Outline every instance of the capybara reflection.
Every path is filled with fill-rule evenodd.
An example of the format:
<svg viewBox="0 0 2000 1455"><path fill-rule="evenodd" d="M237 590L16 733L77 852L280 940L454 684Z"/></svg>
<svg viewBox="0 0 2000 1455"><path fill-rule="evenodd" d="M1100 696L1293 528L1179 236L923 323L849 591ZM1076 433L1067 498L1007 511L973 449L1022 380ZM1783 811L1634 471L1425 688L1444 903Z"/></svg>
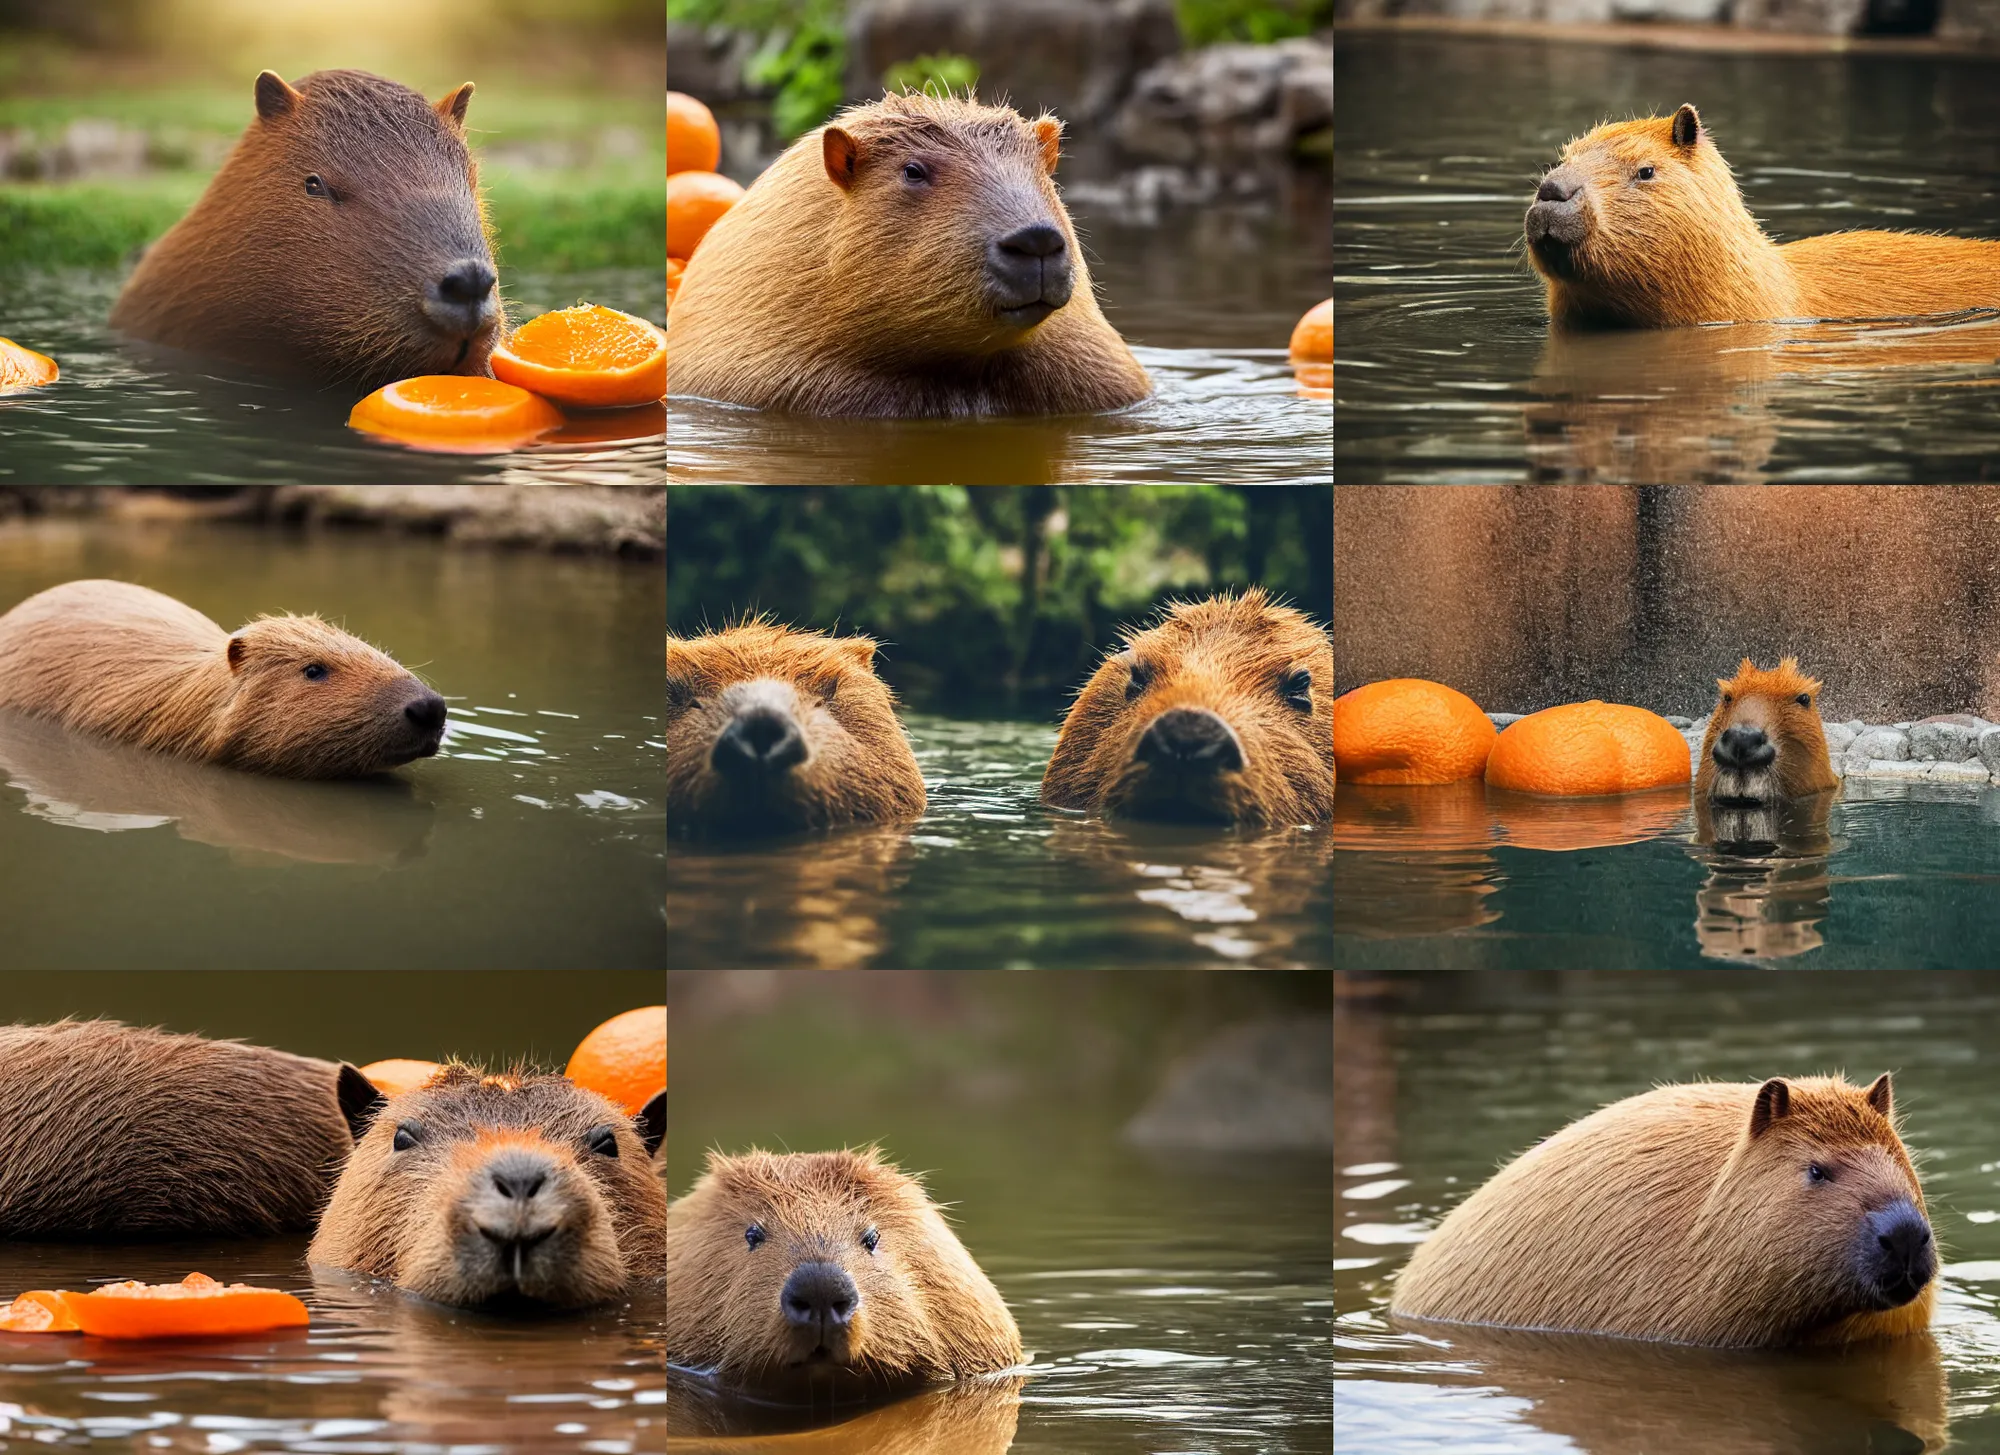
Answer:
<svg viewBox="0 0 2000 1455"><path fill-rule="evenodd" d="M1152 627L1125 632L1122 650L1107 657L1083 688L1066 716L1041 787L1045 803L1120 817L1277 825L1327 821L1332 813L1335 768L1332 732L1332 649L1325 631L1298 610L1273 602L1261 588L1171 605Z"/></svg>
<svg viewBox="0 0 2000 1455"><path fill-rule="evenodd" d="M353 1067L341 1068L340 1099L357 1139L307 1254L310 1263L381 1277L410 1292L450 1305L578 1307L611 1300L638 1281L664 1272L667 1197L649 1157L665 1138L665 1118L650 1112L638 1122L606 1098L556 1075L492 1074L451 1061L422 1086L387 1100Z"/></svg>
<svg viewBox="0 0 2000 1455"><path fill-rule="evenodd" d="M672 393L820 415L945 416L1098 412L1131 404L1151 393L1151 381L1098 307L1082 251L1051 177L1059 157L1062 125L1049 114L1030 122L1009 108L926 94L896 94L847 110L785 151L706 235L680 280L668 327Z"/></svg>
<svg viewBox="0 0 2000 1455"><path fill-rule="evenodd" d="M363 777L434 753L444 735L445 700L387 655L315 616L262 617L230 634L198 611L156 591L123 582L84 579L47 589L0 616L0 705L51 718L70 728L194 760L292 778Z"/></svg>
<svg viewBox="0 0 2000 1455"><path fill-rule="evenodd" d="M869 1150L803 1154L710 1154L704 1176L668 1213L668 1363L713 1374L718 1383L777 1401L824 1405L1007 1369L1021 1360L1019 1332L1004 1302L918 1183Z"/></svg>
<svg viewBox="0 0 2000 1455"><path fill-rule="evenodd" d="M473 86L467 82L433 105L408 87L356 70L326 70L302 77L295 89L272 71L260 73L254 87L257 115L192 210L147 250L110 315L112 325L144 340L366 389L420 374L484 374L503 319L474 164L466 145L464 122Z"/></svg>
<svg viewBox="0 0 2000 1455"><path fill-rule="evenodd" d="M1418 1249L1397 1279L1391 1312L1409 1318L1607 1334L1722 1347L1846 1342L1918 1331L1929 1324L1938 1262L1921 1188L1894 1123L1890 1077L1886 1073L1864 1090L1838 1078L1814 1077L1666 1086L1617 1102L1564 1128L1516 1158L1457 1207Z"/></svg>
<svg viewBox="0 0 2000 1455"><path fill-rule="evenodd" d="M693 638L667 638L667 815L670 826L713 833L759 833L916 819L924 810L927 797L915 757L895 715L893 696L872 668L878 643L863 636L834 638L757 619Z"/></svg>
<svg viewBox="0 0 2000 1455"><path fill-rule="evenodd" d="M1717 679L1720 697L1708 723L1695 784L1696 796L1721 804L1755 804L1802 798L1838 787L1840 779L1833 772L1818 706L1821 683L1802 674L1794 657L1783 658L1775 669L1757 669L1746 656L1733 679Z"/></svg>
<svg viewBox="0 0 2000 1455"><path fill-rule="evenodd" d="M206 1234L257 1235L309 1227L351 1142L336 1096L337 1064L271 1049L96 1020L65 1020L54 1024L0 1026L0 1237L16 1239L122 1239Z"/></svg>
<svg viewBox="0 0 2000 1455"><path fill-rule="evenodd" d="M1559 326L1665 326L1789 319L1921 315L2000 305L2000 242L1885 231L1840 232L1778 244L1761 230L1744 205L1733 176L1693 105L1683 105L1671 116L1605 124L1567 144L1557 165L1544 176L1525 218L1529 256L1546 286L1551 322Z"/></svg>

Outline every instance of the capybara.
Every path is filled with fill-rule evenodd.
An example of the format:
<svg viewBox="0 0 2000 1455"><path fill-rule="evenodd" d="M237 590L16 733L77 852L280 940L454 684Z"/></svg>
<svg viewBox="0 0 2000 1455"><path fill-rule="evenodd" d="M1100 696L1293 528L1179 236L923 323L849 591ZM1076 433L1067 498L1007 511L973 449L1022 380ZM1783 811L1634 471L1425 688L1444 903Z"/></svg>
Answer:
<svg viewBox="0 0 2000 1455"><path fill-rule="evenodd" d="M1045 803L1123 817L1287 825L1330 820L1334 786L1332 651L1326 632L1296 609L1274 603L1261 588L1171 605L1152 627L1124 633L1123 649L1109 656L1084 686L1065 719L1040 790Z"/></svg>
<svg viewBox="0 0 2000 1455"><path fill-rule="evenodd" d="M419 374L483 374L504 319L473 160L466 145L464 121L473 86L467 82L433 105L413 90L359 70L326 70L303 77L295 88L268 70L254 83L257 115L192 210L147 250L110 314L113 327L152 342L366 390Z"/></svg>
<svg viewBox="0 0 2000 1455"><path fill-rule="evenodd" d="M921 815L927 800L918 765L896 716L891 692L872 669L877 643L865 636L835 637L783 627L761 617L693 638L667 637L667 816L670 825L688 830L755 833L826 827L868 821L908 821Z"/></svg>
<svg viewBox="0 0 2000 1455"><path fill-rule="evenodd" d="M469 1307L526 1305L577 1307L611 1300L641 1280L664 1273L667 1204L664 1185L649 1159L665 1137L664 1096L636 1121L606 1098L558 1076L515 1072L493 1074L454 1060L417 1088L386 1099L352 1066L341 1069L341 1104L357 1139L308 1251L309 1263L376 1276L437 1302Z"/></svg>
<svg viewBox="0 0 2000 1455"><path fill-rule="evenodd" d="M67 727L195 760L279 776L325 778L364 776L434 753L443 737L445 700L385 654L314 616L264 616L229 634L200 612L154 590L123 582L84 579L49 588L0 615L0 704L55 719Z"/></svg>
<svg viewBox="0 0 2000 1455"><path fill-rule="evenodd" d="M1695 795L1720 804L1751 804L1805 798L1840 786L1832 768L1818 707L1819 681L1802 675L1795 658L1786 657L1772 670L1757 669L1746 656L1732 679L1716 679L1721 695L1708 723L1695 782Z"/></svg>
<svg viewBox="0 0 2000 1455"><path fill-rule="evenodd" d="M668 325L672 393L816 415L945 416L1089 413L1130 405L1150 395L1151 381L1099 309L1070 218L1051 180L1060 152L1062 123L1046 113L1030 122L1011 109L933 95L893 94L844 112L788 149L706 235L681 278Z"/></svg>
<svg viewBox="0 0 2000 1455"><path fill-rule="evenodd" d="M856 1399L1008 1369L1022 1359L1020 1336L1007 1306L919 1184L870 1149L807 1154L711 1153L700 1182L669 1209L667 1248L669 1296L666 1348L668 1363L712 1375L718 1383L784 1403Z"/></svg>
<svg viewBox="0 0 2000 1455"><path fill-rule="evenodd" d="M1391 1312L1407 1318L1604 1334L1731 1347L1855 1341L1922 1330L1930 1321L1938 1261L1918 1179L1894 1125L1891 1079L1886 1073L1864 1090L1836 1077L1774 1078L1763 1082L1668 1085L1609 1105L1562 1129L1516 1158L1453 1210L1415 1253L1396 1281Z"/></svg>
<svg viewBox="0 0 2000 1455"><path fill-rule="evenodd" d="M1683 105L1672 115L1602 125L1566 145L1558 164L1544 176L1524 220L1529 257L1545 283L1551 323L1564 327L1619 326L1650 327L1788 319L1924 315L2000 305L2000 242L1886 231L1839 232L1778 244L1761 230L1743 203L1733 176L1693 105Z"/></svg>
<svg viewBox="0 0 2000 1455"><path fill-rule="evenodd" d="M15 1239L124 1239L208 1234L257 1235L309 1227L352 1142L336 1095L338 1064L260 1047L97 1020L65 1020L54 1024L0 1026L0 1237Z"/></svg>

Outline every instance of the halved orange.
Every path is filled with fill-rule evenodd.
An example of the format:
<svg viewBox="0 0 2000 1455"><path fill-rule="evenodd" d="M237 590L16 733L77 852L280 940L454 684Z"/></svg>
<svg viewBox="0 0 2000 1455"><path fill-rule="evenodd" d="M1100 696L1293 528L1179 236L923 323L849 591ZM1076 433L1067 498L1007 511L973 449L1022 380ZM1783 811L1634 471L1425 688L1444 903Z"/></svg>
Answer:
<svg viewBox="0 0 2000 1455"><path fill-rule="evenodd" d="M636 1116L651 1098L667 1086L667 1007L663 1005L638 1008L613 1017L593 1029L578 1045L565 1070L565 1075L578 1085L602 1094Z"/></svg>
<svg viewBox="0 0 2000 1455"><path fill-rule="evenodd" d="M1291 337L1289 352L1293 363L1324 363L1330 365L1333 360L1333 316L1332 299L1328 298L1307 311L1298 322Z"/></svg>
<svg viewBox="0 0 2000 1455"><path fill-rule="evenodd" d="M719 128L710 109L696 98L670 89L667 93L667 170L670 175L685 171L713 172L720 160Z"/></svg>
<svg viewBox="0 0 2000 1455"><path fill-rule="evenodd" d="M53 383L59 376L59 367L54 359L0 337L0 395Z"/></svg>
<svg viewBox="0 0 2000 1455"><path fill-rule="evenodd" d="M656 401L664 396L666 384L665 333L644 319L590 303L543 314L519 326L491 355L496 378L569 405L591 408L614 408Z"/></svg>
<svg viewBox="0 0 2000 1455"><path fill-rule="evenodd" d="M1332 725L1337 768L1343 784L1436 785L1481 775L1497 730L1473 700L1449 686L1422 679L1387 679L1355 689L1334 700Z"/></svg>
<svg viewBox="0 0 2000 1455"><path fill-rule="evenodd" d="M0 1311L0 1331L20 1333L50 1333L79 1331L79 1326L69 1310L63 1292L50 1290L36 1290L22 1293L5 1309Z"/></svg>
<svg viewBox="0 0 2000 1455"><path fill-rule="evenodd" d="M402 380L381 388L354 406L348 421L349 427L419 448L465 452L484 452L514 449L563 424L562 412L547 400L513 384L481 376L431 375Z"/></svg>
<svg viewBox="0 0 2000 1455"><path fill-rule="evenodd" d="M711 171L692 171L670 174L667 180L668 215L667 234L668 256L690 259L709 230L744 194L744 189L732 179Z"/></svg>
<svg viewBox="0 0 2000 1455"><path fill-rule="evenodd" d="M393 1097L421 1086L441 1068L437 1062L408 1058L387 1058L359 1068L372 1084L386 1096Z"/></svg>
<svg viewBox="0 0 2000 1455"><path fill-rule="evenodd" d="M131 1281L103 1286L84 1294L65 1292L62 1299L84 1333L113 1338L140 1338L253 1333L283 1327L306 1326L310 1320L305 1306L298 1298L278 1290L241 1284L225 1285L202 1273L192 1273L179 1284L152 1285Z"/></svg>
<svg viewBox="0 0 2000 1455"><path fill-rule="evenodd" d="M1641 707L1592 701L1555 706L1519 719L1499 734L1489 754L1484 776L1490 787L1547 795L1590 796L1618 794L1691 782L1691 753L1686 739L1663 718Z"/></svg>

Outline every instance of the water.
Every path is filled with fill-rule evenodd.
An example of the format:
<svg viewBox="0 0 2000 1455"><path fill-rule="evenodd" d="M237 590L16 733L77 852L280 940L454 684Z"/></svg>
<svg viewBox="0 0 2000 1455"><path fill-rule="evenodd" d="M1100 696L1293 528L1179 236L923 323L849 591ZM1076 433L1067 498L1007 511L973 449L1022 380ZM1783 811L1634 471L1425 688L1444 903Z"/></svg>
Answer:
<svg viewBox="0 0 2000 1455"><path fill-rule="evenodd" d="M1780 241L1842 229L1881 228L2000 238L2000 207L1987 184L2000 138L2000 65L1980 59L1680 52L1531 40L1344 33L1337 52L1336 262L1341 478L1364 481L1967 481L1993 478L1992 388L2000 379L2000 315L1992 312L1914 325L1698 328L1550 338L1541 288L1522 251L1522 219L1538 178L1566 141L1605 119L1668 114L1684 100L1698 104L1758 221Z"/></svg>
<svg viewBox="0 0 2000 1455"><path fill-rule="evenodd" d="M1324 482L1330 471L1333 417L1327 400L1304 397L1285 355L1291 331L1305 310L1325 296L1329 225L1325 189L1302 182L1276 202L1173 213L1150 223L1126 206L1071 204L1106 315L1156 380L1156 397L1125 411L1096 416L963 422L827 420L755 411L684 398L671 402L667 465L671 483L1087 483L1198 482L1293 484Z"/></svg>
<svg viewBox="0 0 2000 1455"><path fill-rule="evenodd" d="M1053 726L908 714L904 718L930 796L927 812L914 826L857 828L743 845L674 842L669 846L667 908L673 967L737 966L1102 967L1111 964L1308 969L1328 965L1331 839L1323 827L1257 831L1174 825L1116 824L1039 804L1039 781L1057 737Z"/></svg>
<svg viewBox="0 0 2000 1455"><path fill-rule="evenodd" d="M1166 1450L1198 1455L1287 1455L1328 1449L1326 1344L1332 1167L1324 1152L1140 1152L1121 1133L1180 1061L1233 1021L1269 1017L1303 1027L1325 1045L1327 977L1106 971L1098 975L865 973L838 977L672 973L670 983L676 1099L669 1158L670 1191L687 1190L708 1147L815 1149L877 1140L904 1169L925 1169L932 1197L950 1201L954 1229L1012 1308L1031 1359L1018 1394L1004 1388L975 1433L924 1428L939 1400L900 1407L894 1418L928 1437L893 1447L917 1455L1124 1455ZM828 1455L863 1455L889 1448L878 1425L832 1430L810 1448Z"/></svg>
<svg viewBox="0 0 2000 1455"><path fill-rule="evenodd" d="M63 374L52 386L0 398L0 480L40 484L449 483L655 483L661 478L659 411L596 418L624 442L551 443L508 453L473 455L422 452L381 441L346 428L347 415L362 393L345 387L322 390L205 369L185 358L170 368L159 356L123 343L105 325L123 276L96 270L0 273L0 320L6 336L57 359ZM501 282L516 321L584 299L662 322L665 306L663 275L637 268L569 275L506 273ZM591 416L572 421L580 434L594 425Z"/></svg>
<svg viewBox="0 0 2000 1455"><path fill-rule="evenodd" d="M1336 1254L1336 1442L1343 1455L1416 1455L1436 1451L1618 1454L1687 1449L1730 1455L1859 1455L1863 1452L2000 1449L2000 1321L2000 1202L1995 1201L1990 1123L2000 1004L1983 976L1799 977L1725 972L1665 978L1610 974L1394 977L1336 999L1336 1078L1341 1109ZM1902 1133L1918 1164L1945 1265L1933 1334L1847 1351L1719 1353L1618 1340L1397 1325L1386 1313L1394 1273L1419 1237L1505 1160L1572 1119L1662 1081L1803 1075L1842 1068L1861 1084L1893 1068Z"/></svg>
<svg viewBox="0 0 2000 1455"><path fill-rule="evenodd" d="M230 629L262 612L317 612L387 649L446 695L452 717L441 753L370 782L300 783L243 774L100 744L10 715L0 726L0 877L5 886L6 964L24 967L326 967L659 966L665 943L658 896L663 834L658 656L665 587L657 565L463 549L379 534L300 533L237 527L143 527L67 521L0 526L0 602L8 606L59 581L102 576L139 582L189 603Z"/></svg>

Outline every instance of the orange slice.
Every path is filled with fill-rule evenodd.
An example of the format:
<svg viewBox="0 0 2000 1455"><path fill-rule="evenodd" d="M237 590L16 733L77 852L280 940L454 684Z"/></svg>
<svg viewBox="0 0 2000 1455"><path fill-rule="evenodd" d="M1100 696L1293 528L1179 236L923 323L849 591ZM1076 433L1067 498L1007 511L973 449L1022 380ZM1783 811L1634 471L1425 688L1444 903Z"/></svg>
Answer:
<svg viewBox="0 0 2000 1455"><path fill-rule="evenodd" d="M403 380L383 387L357 404L349 416L349 427L420 448L466 452L483 452L514 449L563 424L561 412L549 401L512 384L480 376L432 375Z"/></svg>
<svg viewBox="0 0 2000 1455"><path fill-rule="evenodd" d="M53 383L59 376L59 367L53 359L0 337L0 395Z"/></svg>
<svg viewBox="0 0 2000 1455"><path fill-rule="evenodd" d="M732 179L711 171L691 171L669 175L667 182L668 212L668 256L690 259L709 230L744 194L744 189Z"/></svg>
<svg viewBox="0 0 2000 1455"><path fill-rule="evenodd" d="M1294 364L1311 363L1331 364L1333 360L1333 314L1332 299L1328 298L1306 312L1296 325L1290 341L1289 354Z"/></svg>
<svg viewBox="0 0 2000 1455"><path fill-rule="evenodd" d="M621 407L656 401L664 396L666 383L665 333L646 320L598 305L583 304L543 314L519 326L491 355L496 378L566 404L588 408Z"/></svg>
<svg viewBox="0 0 2000 1455"><path fill-rule="evenodd" d="M393 1097L421 1086L441 1068L437 1062L416 1059L400 1058L387 1058L359 1068L372 1084L386 1096Z"/></svg>
<svg viewBox="0 0 2000 1455"><path fill-rule="evenodd" d="M130 1281L104 1286L83 1294L65 1292L62 1296L77 1324L85 1333L112 1338L140 1338L253 1333L277 1328L308 1325L308 1313L300 1299L281 1291L241 1284L225 1285L201 1273L192 1273L179 1284L153 1285Z"/></svg>
<svg viewBox="0 0 2000 1455"><path fill-rule="evenodd" d="M711 110L696 98L670 89L667 93L667 168L669 175L686 171L713 172L720 161L719 129Z"/></svg>
<svg viewBox="0 0 2000 1455"><path fill-rule="evenodd" d="M637 1116L649 1099L667 1086L667 1008L663 1005L635 1009L613 1017L592 1030L577 1047L564 1074L578 1085L600 1093Z"/></svg>
<svg viewBox="0 0 2000 1455"><path fill-rule="evenodd" d="M79 1331L79 1326L69 1310L63 1292L47 1290L37 1290L21 1294L6 1308L0 1311L0 1331L22 1333L50 1333Z"/></svg>

